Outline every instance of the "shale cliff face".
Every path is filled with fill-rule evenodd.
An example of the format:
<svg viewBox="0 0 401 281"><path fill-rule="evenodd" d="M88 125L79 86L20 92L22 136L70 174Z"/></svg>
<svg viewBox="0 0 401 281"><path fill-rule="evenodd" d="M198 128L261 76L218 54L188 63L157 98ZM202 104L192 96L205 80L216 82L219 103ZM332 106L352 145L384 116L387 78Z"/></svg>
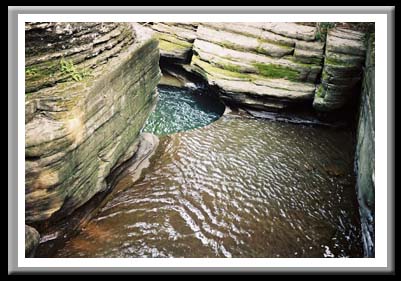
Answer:
<svg viewBox="0 0 401 281"><path fill-rule="evenodd" d="M92 198L96 194L107 189L106 178L110 172L136 153L138 147L139 133L155 103L156 97L156 87L160 78L158 41L139 25L124 23L31 23L26 25L26 104L25 146L26 164L26 223L30 224L44 221L50 218L56 219L65 217Z"/></svg>
<svg viewBox="0 0 401 281"><path fill-rule="evenodd" d="M364 42L364 34L346 29L332 29L324 39L316 26L293 23L189 23L184 25L176 23L156 23L150 26L156 33L161 43L161 57L180 66L187 71L201 76L208 84L217 89L221 98L227 102L250 108L265 110L278 110L301 104L313 105L317 111L333 111L341 108L360 91L356 87L360 81L365 51Z"/></svg>

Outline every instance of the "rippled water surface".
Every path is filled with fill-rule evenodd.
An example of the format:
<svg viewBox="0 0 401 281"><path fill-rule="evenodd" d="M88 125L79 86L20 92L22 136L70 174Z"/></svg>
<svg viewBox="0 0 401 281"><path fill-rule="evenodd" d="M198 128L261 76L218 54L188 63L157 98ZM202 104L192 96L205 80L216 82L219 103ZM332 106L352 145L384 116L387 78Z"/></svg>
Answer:
<svg viewBox="0 0 401 281"><path fill-rule="evenodd" d="M56 257L346 257L362 257L359 225L352 169L353 154L352 135L349 131L289 124L229 115L225 115L215 122L203 128L161 137L159 147L143 177L133 185L129 175L118 184L118 190L97 215L77 236L69 240L65 246L57 252Z"/></svg>
<svg viewBox="0 0 401 281"><path fill-rule="evenodd" d="M159 98L156 109L150 116L145 125L144 131L158 135L162 135L174 133L204 126L218 119L224 113L224 105L217 100L207 95L207 91L198 90L182 89L174 87L164 86L158 88L159 94Z"/></svg>

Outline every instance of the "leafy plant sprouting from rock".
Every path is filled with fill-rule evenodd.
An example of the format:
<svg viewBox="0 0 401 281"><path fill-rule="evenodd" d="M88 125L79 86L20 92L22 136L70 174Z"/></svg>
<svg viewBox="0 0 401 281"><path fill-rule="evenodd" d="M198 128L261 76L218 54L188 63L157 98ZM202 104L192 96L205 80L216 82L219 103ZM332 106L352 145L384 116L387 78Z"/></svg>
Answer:
<svg viewBox="0 0 401 281"><path fill-rule="evenodd" d="M80 81L84 78L89 75L89 72L86 70L85 69L78 71L75 66L71 60L65 60L63 57L60 61L60 70L63 74L67 75L76 81Z"/></svg>
<svg viewBox="0 0 401 281"><path fill-rule="evenodd" d="M37 74L37 69L35 68L26 68L25 71L26 76L32 76Z"/></svg>

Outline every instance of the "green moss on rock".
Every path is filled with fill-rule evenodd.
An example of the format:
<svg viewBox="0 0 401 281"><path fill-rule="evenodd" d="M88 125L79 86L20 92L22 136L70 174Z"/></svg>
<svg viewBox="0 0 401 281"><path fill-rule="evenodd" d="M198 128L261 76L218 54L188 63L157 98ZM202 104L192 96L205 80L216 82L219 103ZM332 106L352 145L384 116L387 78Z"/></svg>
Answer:
<svg viewBox="0 0 401 281"><path fill-rule="evenodd" d="M290 80L298 80L299 74L299 72L293 69L286 67L271 64L255 63L254 65L258 70L259 73L264 76L272 78L284 78Z"/></svg>
<svg viewBox="0 0 401 281"><path fill-rule="evenodd" d="M160 40L160 42L169 42L173 44L180 46L178 47L188 48L192 48L192 46L193 44L184 40L181 40L175 37L160 33L159 33L155 35L156 38Z"/></svg>
<svg viewBox="0 0 401 281"><path fill-rule="evenodd" d="M289 50L293 50L295 48L292 46L281 44L279 42L262 38L258 37L260 38L257 38L258 41L260 45L264 44L265 43L274 45L281 48ZM258 48L260 48L259 46Z"/></svg>
<svg viewBox="0 0 401 281"><path fill-rule="evenodd" d="M235 78L240 78L250 80L250 78L249 74L240 73L239 71L235 71L235 70L239 70L233 66L229 65L225 65L226 69L221 68L213 66L210 64L203 61L197 56L193 56L192 59L192 63L196 64L198 66L211 75L216 75L214 74Z"/></svg>
<svg viewBox="0 0 401 281"><path fill-rule="evenodd" d="M324 96L323 86L322 84L320 85L319 86L316 91L316 97L320 98L324 98L325 94Z"/></svg>
<svg viewBox="0 0 401 281"><path fill-rule="evenodd" d="M328 80L329 78L329 76L326 71L323 71L322 74L322 80Z"/></svg>
<svg viewBox="0 0 401 281"><path fill-rule="evenodd" d="M169 42L168 41L160 40L159 43L159 48L164 51L172 51L181 50L183 51L188 49L188 47L184 47L184 46Z"/></svg>
<svg viewBox="0 0 401 281"><path fill-rule="evenodd" d="M342 60L331 57L326 57L325 60L325 64L333 65L337 66L352 67L355 65L348 63L346 63L343 61Z"/></svg>
<svg viewBox="0 0 401 281"><path fill-rule="evenodd" d="M236 72L240 73L242 72L240 67L238 67L232 64L223 64L222 66L224 70L226 70L232 72Z"/></svg>

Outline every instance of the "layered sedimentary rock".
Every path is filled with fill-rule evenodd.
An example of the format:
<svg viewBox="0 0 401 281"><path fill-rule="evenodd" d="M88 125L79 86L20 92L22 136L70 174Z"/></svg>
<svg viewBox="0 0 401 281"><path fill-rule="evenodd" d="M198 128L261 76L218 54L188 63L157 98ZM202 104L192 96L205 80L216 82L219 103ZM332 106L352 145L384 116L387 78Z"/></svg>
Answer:
<svg viewBox="0 0 401 281"><path fill-rule="evenodd" d="M25 131L26 143L25 147L26 163L26 221L34 223L65 217L90 200L94 195L107 189L106 177L117 167L136 153L139 146L138 141L140 131L155 103L157 94L156 87L160 78L158 41L147 33L140 25L124 23L31 23L26 25L26 120Z"/></svg>
<svg viewBox="0 0 401 281"><path fill-rule="evenodd" d="M200 23L192 25L188 24L193 30L188 37L166 29L164 24L153 25L152 29L157 31L161 44L164 44L166 34L175 39L169 39L170 43L179 39L191 43L186 46L192 49L193 55L189 62L184 50L170 44L175 51L168 54L162 50L161 57L175 57L187 71L197 74L204 78L210 86L216 87L222 99L243 106L261 109L279 109L298 103L312 102L315 90L315 84L321 72L324 48L324 43L316 39L316 28L309 26L292 23ZM180 30L182 26L172 23L168 27L175 27ZM176 52L181 51L180 55Z"/></svg>
<svg viewBox="0 0 401 281"><path fill-rule="evenodd" d="M292 23L203 23L198 27L197 36L194 45L194 55L191 62L191 70L206 78L209 84L217 87L222 99L248 107L263 109L280 109L295 103L304 103L313 99L316 81L321 70L324 44L314 39L316 31L314 27L299 25Z"/></svg>
<svg viewBox="0 0 401 281"><path fill-rule="evenodd" d="M374 44L375 46L374 36L371 35L368 42L368 50L366 60L362 86L362 91L359 110L359 118L357 132L357 140L355 160L357 179L357 190L360 209L361 221L365 256L374 257L375 251L374 252L375 230L374 226L375 214L375 168L374 164L375 154L375 51Z"/></svg>
<svg viewBox="0 0 401 281"><path fill-rule="evenodd" d="M353 30L340 28L331 29L326 37L322 36L315 24L277 23L231 22L233 23L154 23L149 25L159 38L161 47L161 58L169 64L161 64L167 75L181 76L179 68L177 72L168 70L172 64L200 76L220 93L220 97L230 103L235 103L242 107L250 107L256 109L280 109L299 104L313 105L317 111L333 111L343 107L359 93L362 67L366 49L364 45L364 34ZM173 81L176 86L178 81ZM166 83L172 83L169 79Z"/></svg>
<svg viewBox="0 0 401 281"><path fill-rule="evenodd" d="M331 111L339 109L346 105L348 101L354 99L359 95L360 89L360 83L362 75L362 66L365 60L366 47L364 41L365 35L363 33L347 29L335 28L329 31L327 35L324 65L322 74L321 83L317 88L313 104L314 108L320 111Z"/></svg>
<svg viewBox="0 0 401 281"><path fill-rule="evenodd" d="M192 51L193 43L196 37L197 23L183 23L166 22L162 23L153 23L148 26L155 32L155 37L159 39L159 45L161 57L168 59L175 63L189 63L191 59L192 55Z"/></svg>

